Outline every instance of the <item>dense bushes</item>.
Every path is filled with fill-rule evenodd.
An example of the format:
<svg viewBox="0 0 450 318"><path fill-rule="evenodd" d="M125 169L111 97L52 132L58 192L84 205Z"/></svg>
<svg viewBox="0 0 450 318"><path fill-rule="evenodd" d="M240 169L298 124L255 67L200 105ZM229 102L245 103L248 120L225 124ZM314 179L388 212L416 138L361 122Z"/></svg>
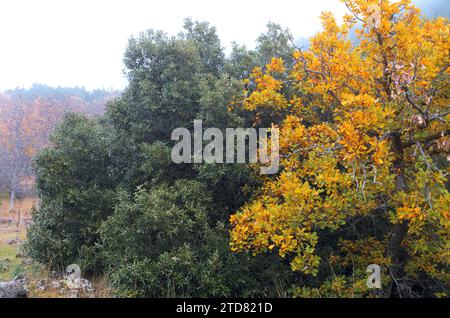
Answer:
<svg viewBox="0 0 450 318"><path fill-rule="evenodd" d="M109 137L106 131L94 121L80 115L71 114L66 117L63 123L54 133L50 140L53 146L43 150L35 160L35 167L37 186L41 201L38 210L33 213L33 226L29 229L26 247L32 257L39 261L49 264L60 269L74 262L90 264L83 269L87 272L92 272L100 269L99 261L96 256L91 260L92 253L85 254L98 243L99 234L98 227L112 212L116 201L115 184L115 177L109 169Z"/></svg>
<svg viewBox="0 0 450 318"><path fill-rule="evenodd" d="M247 118L227 109L234 96L239 95L242 89L240 78L258 63L258 54L236 47L229 60L225 58L214 28L205 23L195 23L187 19L184 32L176 37L170 37L161 32L150 31L130 40L125 56L129 86L122 96L109 104L105 116L93 121L80 115L68 115L60 127L52 134L51 146L40 153L35 160L35 167L40 203L33 216L33 224L30 229L26 249L35 260L60 269L72 263L80 265L84 274L106 273L119 295L163 297L183 296L187 297L226 296L284 296L295 275L283 261L271 256L252 257L248 255L234 255L229 249L229 215L247 200L258 183L250 169L244 165L173 164L169 155L173 144L170 138L173 129L179 127L193 128L193 119L202 119L208 127L241 127L249 122ZM259 50L271 50L267 36L282 36L278 31L268 33Z"/></svg>
<svg viewBox="0 0 450 318"><path fill-rule="evenodd" d="M269 31L258 38L256 52L235 45L228 59L224 54L214 29L207 24L186 21L184 31L173 37L150 30L130 40L124 59L129 85L123 95L109 104L105 115L96 121L70 114L52 136L52 145L38 156L35 162L40 204L34 215L26 247L32 258L60 269L71 263L78 263L85 274L105 273L121 296L200 297L211 296L392 297L445 296L449 288L448 215L450 198L448 190L448 66L448 20L425 21L408 2L347 0L350 14L341 25L328 13L322 13L324 30L313 37L308 50L293 50L289 34L276 25L269 23ZM172 130L179 127L191 129L195 119L202 119L205 127L269 127L276 124L280 129L280 174L259 178L247 165L175 164L170 160ZM381 265L383 290L372 289L366 284L368 264ZM354 44L348 37L359 16L363 17L359 40ZM380 6L380 26L372 23L373 5Z"/></svg>
<svg viewBox="0 0 450 318"><path fill-rule="evenodd" d="M210 227L208 223L208 215L212 200L205 186L193 180L177 180L173 186L159 186L149 191L139 190L130 201L124 193L115 212L101 227L102 242L112 282L119 286L124 286L124 290L139 296L226 296L230 293L225 273L228 269L220 255L219 249L227 250L226 244L216 242L217 238L225 234L218 229Z"/></svg>

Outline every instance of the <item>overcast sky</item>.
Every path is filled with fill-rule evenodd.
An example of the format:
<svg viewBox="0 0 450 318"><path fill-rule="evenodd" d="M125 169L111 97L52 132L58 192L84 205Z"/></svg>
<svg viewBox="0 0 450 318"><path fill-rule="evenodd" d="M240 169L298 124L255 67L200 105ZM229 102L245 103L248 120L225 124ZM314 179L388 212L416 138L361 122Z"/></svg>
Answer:
<svg viewBox="0 0 450 318"><path fill-rule="evenodd" d="M131 35L150 28L161 29L171 34L176 34L181 30L184 18L191 17L195 20L205 20L216 26L224 47L229 48L232 41L245 44L250 48L254 48L254 41L259 34L265 31L265 26L268 21L277 22L290 29L295 37L309 37L320 29L320 21L318 17L323 10L333 11L339 18L345 11L345 6L338 0L229 0L225 1L205 0L162 0L158 1L130 0L0 0L0 91L17 87L29 87L33 82L55 86L83 86L89 89L102 88L123 88L126 84L122 71L123 67L122 58L128 39Z"/></svg>

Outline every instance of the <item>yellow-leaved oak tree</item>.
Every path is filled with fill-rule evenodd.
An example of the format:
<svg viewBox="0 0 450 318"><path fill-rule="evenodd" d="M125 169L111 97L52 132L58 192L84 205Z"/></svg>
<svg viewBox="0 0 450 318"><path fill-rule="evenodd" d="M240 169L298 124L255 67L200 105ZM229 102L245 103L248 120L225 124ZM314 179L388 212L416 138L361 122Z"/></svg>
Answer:
<svg viewBox="0 0 450 318"><path fill-rule="evenodd" d="M302 272L304 279L292 291L293 296L381 296L390 297L445 296L450 282L449 266L450 256L449 222L450 198L448 187L450 141L449 74L449 22L447 18L425 19L408 0L392 2L385 0L344 0L349 12L339 25L331 13L322 13L323 31L312 37L308 50L298 49L294 52L295 65L287 70L282 59L276 57L264 68L256 68L248 80L241 102L241 107L255 113L255 122L264 114L286 114L280 124L280 151L282 171L274 177L268 177L259 193L237 213L231 216L231 250L255 253L274 252L289 261L293 270ZM378 264L382 269L382 290L372 291L366 285L368 264ZM357 40L352 43L349 36L356 28Z"/></svg>

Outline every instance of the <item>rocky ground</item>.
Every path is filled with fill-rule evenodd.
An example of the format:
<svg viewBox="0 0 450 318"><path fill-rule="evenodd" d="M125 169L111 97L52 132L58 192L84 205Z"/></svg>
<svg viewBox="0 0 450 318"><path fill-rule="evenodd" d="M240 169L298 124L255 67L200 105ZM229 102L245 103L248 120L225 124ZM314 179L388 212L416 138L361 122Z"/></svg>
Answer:
<svg viewBox="0 0 450 318"><path fill-rule="evenodd" d="M30 212L35 200L31 198L27 198L18 202L17 207L20 211L20 218L18 213L9 213L5 200L0 205L0 298L5 297L59 298L78 297L110 297L112 293L105 279L101 278L97 279L92 282L84 278L74 281L62 273L50 271L43 266L35 263L21 251L21 244L26 238L26 232L31 220ZM16 290L17 294L13 295ZM24 296L24 289L26 292Z"/></svg>

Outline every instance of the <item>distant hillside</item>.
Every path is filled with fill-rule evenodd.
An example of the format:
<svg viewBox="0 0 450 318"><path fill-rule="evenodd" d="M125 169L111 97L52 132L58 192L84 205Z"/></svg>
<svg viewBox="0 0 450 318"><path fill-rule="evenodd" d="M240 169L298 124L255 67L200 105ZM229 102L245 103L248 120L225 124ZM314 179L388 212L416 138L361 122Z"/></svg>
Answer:
<svg viewBox="0 0 450 318"><path fill-rule="evenodd" d="M108 90L98 89L90 91L85 89L84 87L52 87L41 84L33 84L31 88L26 89L22 88L18 88L11 90L5 91L3 95L14 97L19 97L28 102L30 102L37 99L46 101L55 104L59 104L65 111L69 111L85 113L87 115L94 115L103 114L107 101L119 96L121 92L117 90Z"/></svg>
<svg viewBox="0 0 450 318"><path fill-rule="evenodd" d="M106 102L120 95L120 91L102 90L87 91L83 88L76 87L72 88L62 87L53 88L45 85L36 84L28 89L15 89L0 93L0 192L13 190L12 201L14 201L14 196L19 195L21 190L29 188L33 183L32 161L34 156L47 145L49 136L62 120L65 114L71 112L81 113L89 117L98 116L104 114Z"/></svg>

